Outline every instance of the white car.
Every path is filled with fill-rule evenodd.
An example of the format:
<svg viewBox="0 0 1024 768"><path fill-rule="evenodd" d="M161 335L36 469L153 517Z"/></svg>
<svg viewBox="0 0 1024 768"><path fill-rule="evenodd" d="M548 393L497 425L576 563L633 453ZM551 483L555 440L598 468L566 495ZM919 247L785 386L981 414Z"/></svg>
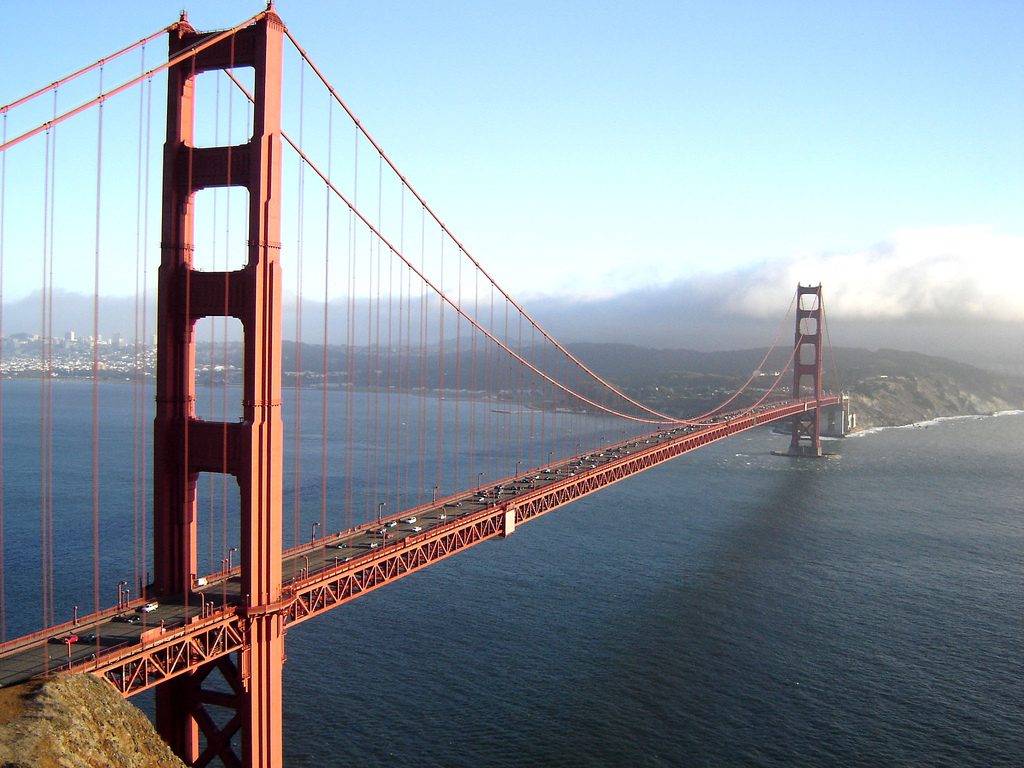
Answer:
<svg viewBox="0 0 1024 768"><path fill-rule="evenodd" d="M416 523L417 519L415 516L409 516L411 517L404 518L403 517L402 522L408 524L412 524Z"/></svg>
<svg viewBox="0 0 1024 768"><path fill-rule="evenodd" d="M155 611L159 607L159 603L155 601L150 601L138 607L136 610L139 613L149 613Z"/></svg>

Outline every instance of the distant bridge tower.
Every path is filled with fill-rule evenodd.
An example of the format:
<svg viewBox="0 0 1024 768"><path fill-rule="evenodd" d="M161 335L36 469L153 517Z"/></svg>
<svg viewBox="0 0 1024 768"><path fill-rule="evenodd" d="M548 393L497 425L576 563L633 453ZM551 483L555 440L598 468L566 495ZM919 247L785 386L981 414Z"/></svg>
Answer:
<svg viewBox="0 0 1024 768"><path fill-rule="evenodd" d="M168 70L167 134L164 152L162 250L158 287L156 414L154 448L154 591L167 595L189 594L196 571L196 488L199 472L232 474L240 493L240 613L244 619L244 648L234 663L229 656L161 684L156 690L156 723L162 736L188 765L204 766L219 759L224 765L269 768L282 765L281 708L284 647L281 595L282 527L281 313L280 234L281 150L280 122L283 23L270 7L254 24L220 37L194 31L185 17L170 31L169 58L197 49ZM195 415L195 322L203 317L234 317L241 321L244 337L242 419L238 422L210 422ZM240 186L249 192L247 264L235 271L198 271L193 268L195 195L201 188ZM199 73L250 66L254 72L253 135L239 146L195 147L195 78ZM213 671L219 671L227 685L203 689ZM205 707L216 704L231 714L214 718ZM237 755L231 739L240 736L242 755Z"/></svg>
<svg viewBox="0 0 1024 768"><path fill-rule="evenodd" d="M820 401L822 394L821 372L822 368L822 323L823 311L821 286L803 286L798 284L797 292L794 367L792 394L794 399L812 397ZM820 437L820 409L816 408L793 416L791 432L790 456L821 456Z"/></svg>

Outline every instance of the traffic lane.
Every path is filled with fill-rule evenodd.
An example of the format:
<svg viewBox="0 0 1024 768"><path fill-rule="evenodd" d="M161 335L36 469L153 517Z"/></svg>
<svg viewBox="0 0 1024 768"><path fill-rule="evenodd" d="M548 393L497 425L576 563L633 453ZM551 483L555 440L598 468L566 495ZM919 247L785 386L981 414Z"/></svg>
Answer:
<svg viewBox="0 0 1024 768"><path fill-rule="evenodd" d="M282 574L283 580L302 579L315 572L350 562L446 523L464 516L515 498L525 493L599 466L653 445L678 439L678 432L674 430L574 458L555 466L546 468L508 482L469 493L459 498L422 511L412 521L412 516L380 520L378 524L352 532L342 533L318 547L291 555L285 560Z"/></svg>
<svg viewBox="0 0 1024 768"><path fill-rule="evenodd" d="M138 625L127 625L127 630L114 629L119 625L109 621L79 626L27 647L0 660L0 684L5 685L15 681L19 682L42 673L66 666L71 663L89 659L99 653L107 652L119 646L137 643L142 630ZM76 637L77 641L70 643L63 641L68 637Z"/></svg>

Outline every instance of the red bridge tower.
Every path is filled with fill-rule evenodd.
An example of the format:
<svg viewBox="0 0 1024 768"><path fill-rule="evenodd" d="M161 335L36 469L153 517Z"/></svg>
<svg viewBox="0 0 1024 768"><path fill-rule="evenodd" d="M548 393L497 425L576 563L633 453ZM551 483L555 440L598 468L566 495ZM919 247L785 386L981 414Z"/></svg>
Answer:
<svg viewBox="0 0 1024 768"><path fill-rule="evenodd" d="M821 372L822 368L822 323L823 311L821 286L803 286L798 284L797 289L794 370L792 397L796 399L812 397L819 402L822 396ZM796 456L821 456L820 435L820 407L795 415L792 420L790 454ZM810 299L805 303L805 296Z"/></svg>
<svg viewBox="0 0 1024 768"><path fill-rule="evenodd" d="M234 663L228 657L160 685L156 691L157 727L163 737L189 765L203 766L218 758L225 764L270 768L282 765L281 707L284 648L281 596L282 524L281 318L280 231L281 157L280 119L283 24L270 7L255 23L209 44L214 35L195 32L184 16L170 33L169 57L182 59L168 70L167 134L164 152L162 250L158 290L157 381L154 450L154 591L168 595L189 594L196 571L196 489L199 472L228 473L236 479L240 496L240 614L244 617L245 647ZM242 419L236 423L203 421L195 416L195 322L203 317L235 317L241 322L244 336ZM196 147L194 139L195 77L202 72L251 66L255 76L253 133L249 141L236 146ZM235 271L197 271L193 269L195 193L203 188L241 186L249 192L247 264ZM212 703L233 713L220 725L205 709ZM202 687L213 671L219 671L227 684L214 691ZM242 756L235 754L232 738L241 733ZM201 753L200 730L206 742Z"/></svg>

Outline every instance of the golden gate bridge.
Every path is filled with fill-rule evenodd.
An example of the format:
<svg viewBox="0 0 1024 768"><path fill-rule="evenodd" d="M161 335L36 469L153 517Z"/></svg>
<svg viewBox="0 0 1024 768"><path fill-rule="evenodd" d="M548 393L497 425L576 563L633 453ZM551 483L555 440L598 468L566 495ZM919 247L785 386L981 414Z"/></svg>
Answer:
<svg viewBox="0 0 1024 768"><path fill-rule="evenodd" d="M198 33L186 18L2 108L0 171L0 293L32 272L37 329L19 339L32 361L30 381L12 382L14 345L3 346L0 404L27 385L38 414L8 404L0 419L0 482L11 489L11 450L39 458L15 479L37 492L0 495L0 523L36 519L37 542L29 569L24 554L0 567L0 683L67 671L93 673L127 696L155 689L157 730L189 765L280 766L282 673L288 629L482 541L506 536L540 515L702 446L771 422L788 422L789 454L819 456L822 415L835 419L844 398L823 392L823 354L827 336L821 286L798 286L792 302L793 345L779 354L776 340L746 383L712 410L686 416L648 407L595 372L549 334L493 278L410 184L271 7L231 29ZM69 290L91 289L91 331L84 346L58 334ZM133 328L114 365L103 342L111 295L122 292ZM12 579L29 570L35 573L36 626L20 613L8 638L8 593ZM73 589L64 585L67 538L91 541L91 580L75 570ZM75 347L85 379L64 409L61 360ZM113 522L130 533L131 555L110 552L103 534ZM166 35L167 56L147 65L147 49ZM154 89L166 88L166 112L154 108ZM118 66L132 71L110 86ZM89 512L73 524L69 508Z"/></svg>

